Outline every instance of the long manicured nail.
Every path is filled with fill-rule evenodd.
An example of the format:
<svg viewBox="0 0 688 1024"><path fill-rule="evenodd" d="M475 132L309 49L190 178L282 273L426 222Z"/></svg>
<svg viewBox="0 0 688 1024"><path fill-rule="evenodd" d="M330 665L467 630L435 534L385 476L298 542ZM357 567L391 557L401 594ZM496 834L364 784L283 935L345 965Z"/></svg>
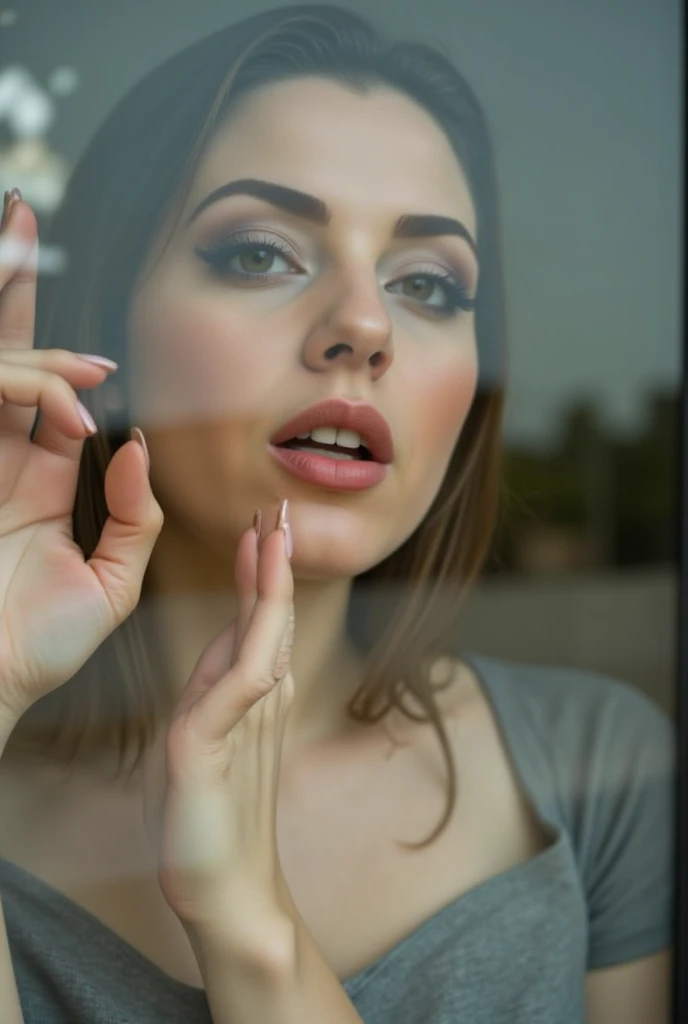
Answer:
<svg viewBox="0 0 688 1024"><path fill-rule="evenodd" d="M148 450L144 435L140 428L134 426L130 431L130 439L135 441L142 447L145 458L147 471L150 476L150 459Z"/></svg>
<svg viewBox="0 0 688 1024"><path fill-rule="evenodd" d="M118 364L114 361L102 356L89 354L75 353L79 358L85 361L104 368L108 370L114 371L118 369Z"/></svg>
<svg viewBox="0 0 688 1024"><path fill-rule="evenodd" d="M97 433L98 428L90 413L81 402L77 400L77 410L83 423L91 434Z"/></svg>
<svg viewBox="0 0 688 1024"><path fill-rule="evenodd" d="M280 505L276 525L276 529L282 529L285 537L286 552L290 561L293 553L293 544L288 513L288 499L284 499Z"/></svg>
<svg viewBox="0 0 688 1024"><path fill-rule="evenodd" d="M254 513L253 522L253 527L256 534L257 540L260 540L261 530L262 513L260 509L256 509Z"/></svg>
<svg viewBox="0 0 688 1024"><path fill-rule="evenodd" d="M4 229L9 221L14 203L17 201L21 201L22 197L20 190L18 188L14 188L8 192L5 192L4 197L3 212L1 229Z"/></svg>

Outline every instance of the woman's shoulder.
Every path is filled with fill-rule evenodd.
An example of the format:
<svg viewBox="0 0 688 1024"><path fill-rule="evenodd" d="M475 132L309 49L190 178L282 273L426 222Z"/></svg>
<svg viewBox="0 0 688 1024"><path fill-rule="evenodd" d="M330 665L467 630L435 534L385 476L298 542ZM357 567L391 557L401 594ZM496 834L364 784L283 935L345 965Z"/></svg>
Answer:
<svg viewBox="0 0 688 1024"><path fill-rule="evenodd" d="M665 835L670 831L676 756L675 728L669 716L651 699L631 685L599 673L572 668L537 665L473 656L466 659L502 734L517 773L541 816L563 827L581 858L597 847L603 836L610 837L616 823L645 834L649 823Z"/></svg>
<svg viewBox="0 0 688 1024"><path fill-rule="evenodd" d="M517 663L480 656L467 659L500 726L522 780L541 817L555 824L566 834L588 906L589 967L604 967L657 951L671 942L672 868L676 742L674 723L658 704L635 687L604 674L572 668Z"/></svg>
<svg viewBox="0 0 688 1024"><path fill-rule="evenodd" d="M568 744L575 743L590 754L595 747L608 752L620 746L652 747L664 752L674 747L674 726L669 716L658 703L636 687L622 680L596 671L558 665L547 665L513 661L471 654L465 658L486 698L490 701L503 729L527 729L549 744L558 744L568 739Z"/></svg>

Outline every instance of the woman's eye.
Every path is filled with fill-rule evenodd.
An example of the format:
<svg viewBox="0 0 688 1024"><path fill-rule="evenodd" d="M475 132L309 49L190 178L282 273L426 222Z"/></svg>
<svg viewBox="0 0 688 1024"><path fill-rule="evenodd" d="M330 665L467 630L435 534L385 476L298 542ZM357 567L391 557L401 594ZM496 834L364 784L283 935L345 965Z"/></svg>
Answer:
<svg viewBox="0 0 688 1024"><path fill-rule="evenodd" d="M254 278L260 280L268 276L297 272L293 263L282 255L282 247L275 242L243 240L225 241L210 249L197 248L198 255L222 275L244 279Z"/></svg>
<svg viewBox="0 0 688 1024"><path fill-rule="evenodd" d="M421 301L429 301L438 290L437 282L428 277L419 276L421 277L405 278L401 283L409 288L404 292L411 297Z"/></svg>
<svg viewBox="0 0 688 1024"><path fill-rule="evenodd" d="M282 256L281 258L274 250L267 248L250 247L236 254L236 259L240 270L250 274L257 273L265 273L269 270L275 270L275 262L284 264L284 268L276 268L281 272L289 269L288 265Z"/></svg>
<svg viewBox="0 0 688 1024"><path fill-rule="evenodd" d="M414 300L430 308L436 313L447 315L453 315L460 309L469 312L475 310L475 299L471 298L465 288L450 276L424 273L424 274L410 275L389 286L389 290L396 290L401 287L401 294Z"/></svg>

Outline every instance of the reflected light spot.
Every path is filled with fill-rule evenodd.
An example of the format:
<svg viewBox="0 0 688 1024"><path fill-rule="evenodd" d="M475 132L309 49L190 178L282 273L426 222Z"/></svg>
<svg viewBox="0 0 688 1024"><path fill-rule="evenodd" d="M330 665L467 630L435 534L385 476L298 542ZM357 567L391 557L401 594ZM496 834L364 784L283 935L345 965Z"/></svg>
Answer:
<svg viewBox="0 0 688 1024"><path fill-rule="evenodd" d="M80 81L78 72L73 67L63 66L55 69L48 78L48 86L53 95L62 96L67 96L74 92L78 86Z"/></svg>

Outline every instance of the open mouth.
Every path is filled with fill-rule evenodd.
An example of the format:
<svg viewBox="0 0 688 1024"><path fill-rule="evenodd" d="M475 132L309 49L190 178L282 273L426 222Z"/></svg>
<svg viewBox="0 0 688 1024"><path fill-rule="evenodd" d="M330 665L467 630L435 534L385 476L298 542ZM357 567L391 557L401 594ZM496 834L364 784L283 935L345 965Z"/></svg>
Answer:
<svg viewBox="0 0 688 1024"><path fill-rule="evenodd" d="M348 447L335 444L328 444L321 442L316 442L309 438L294 438L289 441L276 445L276 447L287 448L298 451L311 451L315 454L320 454L326 457L351 461L372 461L372 457L368 448L362 445L356 448Z"/></svg>

